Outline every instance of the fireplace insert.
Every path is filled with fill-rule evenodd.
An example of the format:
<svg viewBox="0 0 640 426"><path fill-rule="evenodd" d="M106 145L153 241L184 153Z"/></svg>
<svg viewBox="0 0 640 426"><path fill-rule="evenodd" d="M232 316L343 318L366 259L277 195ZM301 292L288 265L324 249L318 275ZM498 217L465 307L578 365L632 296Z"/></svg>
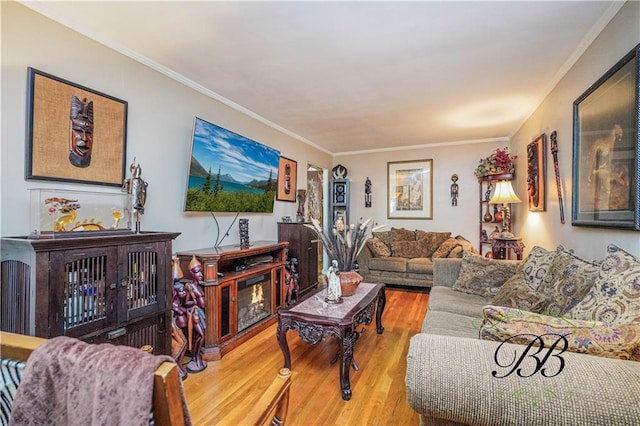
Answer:
<svg viewBox="0 0 640 426"><path fill-rule="evenodd" d="M271 315L271 273L266 273L250 277L244 280L238 281L237 290L237 317L238 332L243 330Z"/></svg>

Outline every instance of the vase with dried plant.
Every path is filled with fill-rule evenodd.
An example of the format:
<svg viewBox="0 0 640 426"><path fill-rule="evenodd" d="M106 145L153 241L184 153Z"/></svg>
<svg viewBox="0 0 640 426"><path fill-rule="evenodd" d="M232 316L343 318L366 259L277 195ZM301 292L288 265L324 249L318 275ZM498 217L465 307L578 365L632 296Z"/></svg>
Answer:
<svg viewBox="0 0 640 426"><path fill-rule="evenodd" d="M316 219L312 219L312 223L305 225L314 230L322 242L324 248L331 262L336 261L340 279L342 296L347 297L353 295L363 278L354 270L354 265L357 257L364 246L371 230L372 217L368 219L356 225L352 224L348 226L343 223L338 223L330 229L325 230Z"/></svg>

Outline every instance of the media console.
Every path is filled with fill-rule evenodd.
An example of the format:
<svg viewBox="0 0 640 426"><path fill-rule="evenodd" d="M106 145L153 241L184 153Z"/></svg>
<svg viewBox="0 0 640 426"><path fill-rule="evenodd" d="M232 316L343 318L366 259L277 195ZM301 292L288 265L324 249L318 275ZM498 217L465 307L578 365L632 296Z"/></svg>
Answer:
<svg viewBox="0 0 640 426"><path fill-rule="evenodd" d="M183 273L188 277L189 263L194 255L203 266L206 324L203 356L205 360L220 360L223 355L255 335L276 321L278 308L283 307L286 299L286 289L284 283L284 268L287 252L288 242L256 241L248 249L242 249L237 245L233 245L192 250L177 253Z"/></svg>

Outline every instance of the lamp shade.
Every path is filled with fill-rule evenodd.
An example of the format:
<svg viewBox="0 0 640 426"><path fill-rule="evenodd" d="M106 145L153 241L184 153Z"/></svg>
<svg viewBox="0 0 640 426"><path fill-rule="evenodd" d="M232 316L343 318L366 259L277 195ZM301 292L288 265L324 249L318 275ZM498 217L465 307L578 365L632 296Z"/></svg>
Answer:
<svg viewBox="0 0 640 426"><path fill-rule="evenodd" d="M489 203L493 204L516 203L520 203L521 201L517 196L512 188L511 181L498 181L494 193Z"/></svg>

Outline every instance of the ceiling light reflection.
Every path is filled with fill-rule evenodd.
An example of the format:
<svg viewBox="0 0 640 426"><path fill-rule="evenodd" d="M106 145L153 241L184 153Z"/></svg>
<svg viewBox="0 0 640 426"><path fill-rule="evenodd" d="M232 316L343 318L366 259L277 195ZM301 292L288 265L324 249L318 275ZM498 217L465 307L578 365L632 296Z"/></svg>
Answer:
<svg viewBox="0 0 640 426"><path fill-rule="evenodd" d="M474 103L465 106L447 115L444 119L451 125L460 128L475 128L486 127L509 123L525 119L527 114L533 109L535 100L527 97L514 97L516 96L493 99Z"/></svg>

